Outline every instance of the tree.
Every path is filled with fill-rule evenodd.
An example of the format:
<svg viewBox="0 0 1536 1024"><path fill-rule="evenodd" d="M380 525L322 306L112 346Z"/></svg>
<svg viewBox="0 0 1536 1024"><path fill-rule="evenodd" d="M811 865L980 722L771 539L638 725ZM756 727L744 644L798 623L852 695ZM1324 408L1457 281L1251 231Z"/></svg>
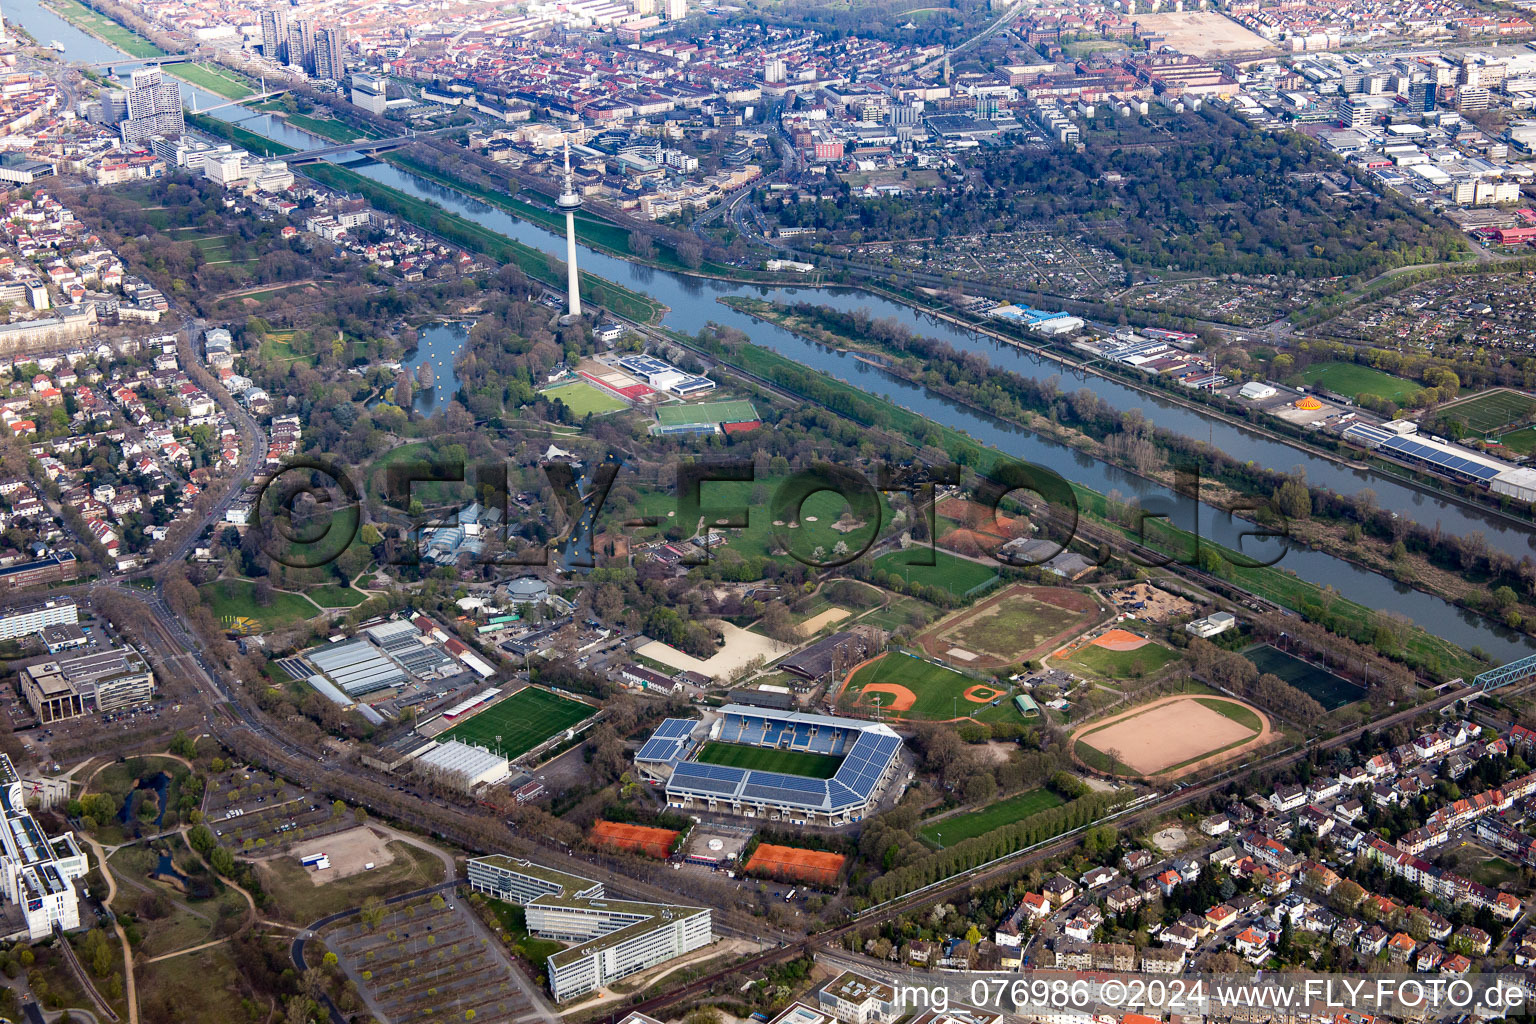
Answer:
<svg viewBox="0 0 1536 1024"><path fill-rule="evenodd" d="M360 909L360 917L365 926L371 931L376 929L383 919L384 915L384 904L382 898L376 895L366 898Z"/></svg>

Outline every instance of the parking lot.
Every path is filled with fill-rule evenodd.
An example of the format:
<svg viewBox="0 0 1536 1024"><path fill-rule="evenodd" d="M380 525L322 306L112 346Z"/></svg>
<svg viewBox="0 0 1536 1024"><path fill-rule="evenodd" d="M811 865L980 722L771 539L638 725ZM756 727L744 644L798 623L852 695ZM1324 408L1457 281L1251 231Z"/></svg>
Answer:
<svg viewBox="0 0 1536 1024"><path fill-rule="evenodd" d="M381 1019L404 1021L428 1017L481 1022L509 1022L529 1014L534 1005L513 976L513 968L500 943L493 939L449 889L435 895L424 895L386 907L382 920L372 927L358 915L325 932L326 947L339 955L344 970L357 984L371 1010Z"/></svg>
<svg viewBox="0 0 1536 1024"><path fill-rule="evenodd" d="M338 815L331 802L264 772L232 769L210 778L205 803L206 822L221 843L235 852L265 849L274 845L283 846L350 828L355 824L351 814L345 811Z"/></svg>

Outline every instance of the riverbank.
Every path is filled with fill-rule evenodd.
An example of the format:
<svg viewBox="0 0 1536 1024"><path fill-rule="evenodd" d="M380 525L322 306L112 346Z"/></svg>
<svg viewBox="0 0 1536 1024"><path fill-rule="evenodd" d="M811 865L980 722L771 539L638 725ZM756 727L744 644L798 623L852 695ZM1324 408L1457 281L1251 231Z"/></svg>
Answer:
<svg viewBox="0 0 1536 1024"><path fill-rule="evenodd" d="M392 214L448 242L502 263L514 265L531 278L562 290L565 285L565 264L544 253L470 221L435 204L406 194L337 164L319 163L298 167L298 172L327 187L363 196L373 207ZM584 270L580 272L584 299L595 305L606 307L624 318L646 324L655 324L665 315L666 307L639 293L607 281ZM188 125L266 156L289 156L298 150L207 115L187 114Z"/></svg>
<svg viewBox="0 0 1536 1024"><path fill-rule="evenodd" d="M49 0L48 5L53 12L78 29L134 58L151 58L169 56L163 49L106 13L96 10L77 0ZM164 73L230 100L240 100L257 93L249 82L235 72L222 68L216 69L193 63L161 65Z"/></svg>
<svg viewBox="0 0 1536 1024"><path fill-rule="evenodd" d="M1276 605L1304 611L1335 627L1342 634L1371 642L1371 607L1387 607L1394 588L1391 581L1324 552L1294 554L1292 564L1303 568L1310 579L1329 580L1352 596L1346 605L1323 589L1300 582L1286 571L1276 571L1251 580L1244 578L1244 572L1234 568L1222 585L1237 593L1276 598ZM376 189L387 195L411 198L412 208L405 219L425 225L428 230L440 230L446 217L483 231L490 240L504 245L513 237L525 238L528 244L522 247L540 254L537 259L563 266L554 258L555 246L533 249L538 242L527 234L512 235L513 223L524 224L541 239L550 232L467 198L456 190L443 190L439 198L437 183L422 181L423 192L412 187L412 178L397 168L387 167L392 188L355 172L324 167L314 170L316 177L334 173L348 175L348 181L338 186L368 193ZM1453 674L1460 670L1475 671L1481 664L1468 656L1467 649L1496 651L1501 660L1510 660L1531 649L1524 640L1501 634L1467 615L1457 622L1454 608L1442 600L1398 586L1397 592L1420 599L1403 605L1417 621L1438 623L1437 628L1450 627L1449 635L1457 637L1461 645L1416 632L1409 659L1429 676ZM684 305L672 321L696 328L704 323L693 275L676 279L686 293L671 300ZM655 272L624 263L595 252L592 261L609 276L631 271L634 281L666 280L647 276ZM844 295L838 292L816 290L824 302L841 307L857 308L868 293L862 290ZM899 402L903 399L870 381L865 387L870 409L890 408L883 403ZM1224 518L1207 528L1216 530L1209 535L1235 544L1239 525ZM259 151L288 147L273 147L250 133L224 125L227 132L246 136ZM1102 480L1103 472L1091 471L1100 494L1115 491L1117 484ZM821 363L808 352L789 362L800 367ZM446 215L440 204L450 204L463 215ZM933 420L925 419L911 429L926 430ZM1084 478L1066 467L1061 471L1077 481ZM973 410L966 410L964 416L974 418ZM956 430L957 436L968 436L966 431ZM904 315L910 314L911 307L903 306ZM1051 455L1043 456L1047 462L1056 461ZM505 218L505 223L497 223L495 218ZM1088 453L1078 453L1086 462ZM797 337L796 345L806 344ZM677 330L669 323L667 331ZM797 387L795 394L806 393ZM989 443L1001 444L1000 438ZM1016 451L1010 444L1005 450ZM494 230L481 225L495 225Z"/></svg>
<svg viewBox="0 0 1536 1024"><path fill-rule="evenodd" d="M1276 567L1240 568L1245 556L1223 549L1221 560L1200 560L1199 568L1300 614L1342 600ZM971 405L963 395L948 392L890 359L888 354L853 339L810 327L780 308L761 301L728 297L718 300L764 323L770 323L817 343L861 353L886 372L945 395L949 400ZM1019 426L1171 489L1176 483L1172 470L1151 471L1114 457L1102 443L1045 415L1034 415ZM1309 519L1292 525L1296 540L1372 571L1383 571L1370 561L1345 555L1332 544L1333 538L1314 529L1321 525ZM1100 526L1116 531L1128 541L1138 540L1113 519L1107 498L1074 483L1082 509L1092 509L1094 502L1104 502L1102 511L1088 513ZM1345 618L1349 624L1347 631L1333 629L1363 643L1377 642L1373 611L1357 603ZM1166 553L1186 552L1212 543L1171 527L1162 519L1154 521L1164 535L1158 547ZM1467 653L1428 633L1412 643L1418 658L1453 657ZM1219 485L1202 486L1202 501L1229 511L1246 497ZM1453 594L1422 586L1415 589L1466 607L1464 597L1476 589L1466 584L1464 590ZM1481 665L1469 655L1457 671L1475 675ZM742 367L760 375L760 367ZM996 413L970 405L989 416ZM1426 564L1425 572L1439 572ZM953 441L940 446L949 451ZM1388 571L1389 577L1406 582ZM967 438L968 448L977 444Z"/></svg>

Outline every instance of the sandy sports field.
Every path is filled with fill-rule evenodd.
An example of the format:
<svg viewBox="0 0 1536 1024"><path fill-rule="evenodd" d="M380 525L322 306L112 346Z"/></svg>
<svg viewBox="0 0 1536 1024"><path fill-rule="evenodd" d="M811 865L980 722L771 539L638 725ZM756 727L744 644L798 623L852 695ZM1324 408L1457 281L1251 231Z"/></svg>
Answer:
<svg viewBox="0 0 1536 1024"><path fill-rule="evenodd" d="M718 652L706 660L698 659L658 641L652 641L637 649L637 654L676 669L698 672L717 680L725 679L749 665L757 658L770 662L793 650L793 645L781 643L761 634L753 633L729 623L720 623L725 642Z"/></svg>
<svg viewBox="0 0 1536 1024"><path fill-rule="evenodd" d="M1016 584L964 611L947 618L918 637L917 642L930 657L956 659L971 668L986 670L1044 655L1097 621L1102 611L1092 596L1071 588Z"/></svg>
<svg viewBox="0 0 1536 1024"><path fill-rule="evenodd" d="M1166 44L1182 53L1198 57L1209 57L1257 51L1277 53L1277 48L1263 37L1221 14L1214 12L1170 12L1155 14L1136 14L1136 21L1142 34L1162 35Z"/></svg>
<svg viewBox="0 0 1536 1024"><path fill-rule="evenodd" d="M1132 774L1171 780L1234 758L1245 751L1268 743L1273 735L1268 718L1251 705L1225 697L1185 694L1159 699L1121 713L1106 720L1087 723L1072 734L1071 741L1080 758L1100 759L1092 755L1113 756Z"/></svg>
<svg viewBox="0 0 1536 1024"><path fill-rule="evenodd" d="M797 628L798 633L803 637L809 638L813 636L823 628L841 621L852 613L847 609L832 606L802 623Z"/></svg>
<svg viewBox="0 0 1536 1024"><path fill-rule="evenodd" d="M320 885L367 871L364 865L371 863L377 868L394 861L394 854L385 846L389 840L366 827L357 827L343 832L306 841L294 845L290 854L297 859L314 854L326 854L330 861L330 869L305 872L313 884Z"/></svg>

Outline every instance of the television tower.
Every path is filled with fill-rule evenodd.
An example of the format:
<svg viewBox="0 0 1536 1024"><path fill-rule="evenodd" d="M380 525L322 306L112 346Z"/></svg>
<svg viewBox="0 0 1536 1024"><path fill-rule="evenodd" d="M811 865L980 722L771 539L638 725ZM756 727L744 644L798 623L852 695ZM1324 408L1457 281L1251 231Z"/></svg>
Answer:
<svg viewBox="0 0 1536 1024"><path fill-rule="evenodd" d="M565 142L565 161L562 191L557 200L557 206L565 211L566 225L569 313L567 319L573 321L580 317L582 312L579 290L579 276L577 262L577 246L574 213L581 205L583 199L575 192L570 163L569 142L568 137Z"/></svg>

